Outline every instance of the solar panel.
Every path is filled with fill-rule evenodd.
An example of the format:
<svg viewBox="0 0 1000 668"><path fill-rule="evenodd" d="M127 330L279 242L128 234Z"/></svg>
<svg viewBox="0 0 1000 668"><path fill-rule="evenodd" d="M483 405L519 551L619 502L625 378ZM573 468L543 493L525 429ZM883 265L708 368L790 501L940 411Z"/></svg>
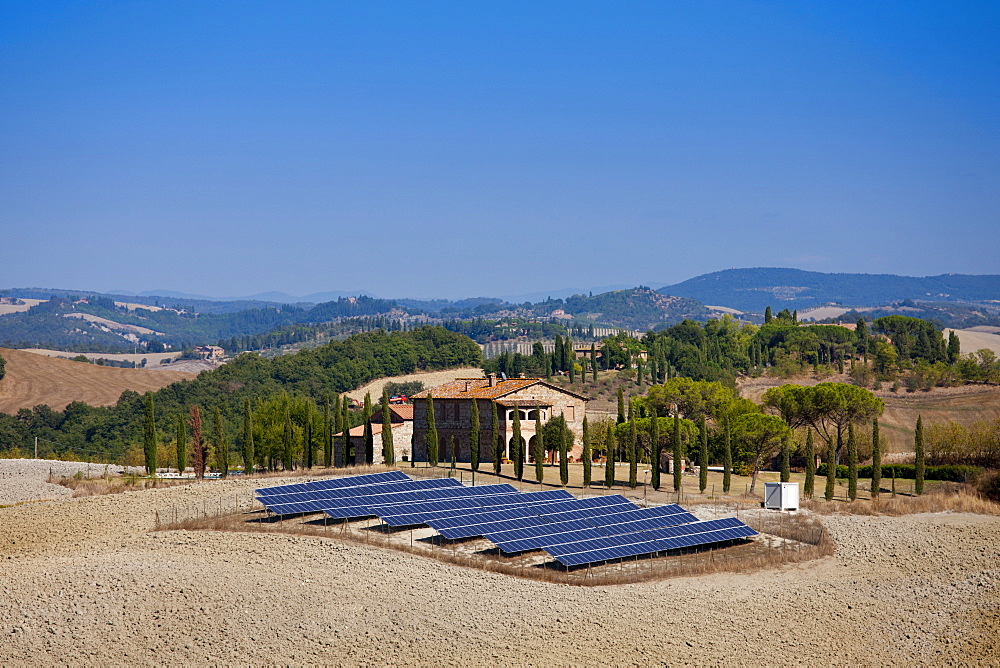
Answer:
<svg viewBox="0 0 1000 668"><path fill-rule="evenodd" d="M422 502L444 498L470 498L468 492L469 488L459 485L447 485L443 482L452 478L421 481L428 484L421 488L399 492L323 500L322 509L330 518L340 519L378 515L377 507L388 505L398 505L410 502ZM428 483L439 483L432 487Z"/></svg>
<svg viewBox="0 0 1000 668"><path fill-rule="evenodd" d="M378 498L401 500L419 500L424 497L414 494L422 490L441 489L465 489L458 481L451 478L444 478L369 485L361 487L315 491L297 494L287 494L258 498L260 502L272 512L279 515L312 512L343 506L348 507L367 505L371 499ZM338 517L352 517L360 515L341 515ZM330 493L344 496L330 497Z"/></svg>
<svg viewBox="0 0 1000 668"><path fill-rule="evenodd" d="M388 482L406 481L412 479L400 470L394 470L387 472L316 481L308 483L313 489L325 489L347 487L366 485Z"/></svg>
<svg viewBox="0 0 1000 668"><path fill-rule="evenodd" d="M476 515L468 515L452 518L436 518L425 522L430 526L449 539L457 539L481 536L487 533L520 528L526 526L581 518L593 514L613 512L615 508L626 505L634 507L628 500L619 495L614 495L540 504L522 508L514 508L504 511L487 512ZM528 522L522 521L532 516L539 520ZM517 520L508 524L508 520Z"/></svg>
<svg viewBox="0 0 1000 668"><path fill-rule="evenodd" d="M436 487L462 487L461 483L455 478L437 478L435 479L412 480L383 482L360 486L320 489L322 490L308 490L297 494L306 494L306 497L297 499L289 495L272 495L268 498L280 503L298 500L315 499L344 499L354 497L361 497L373 494L384 494L393 492Z"/></svg>
<svg viewBox="0 0 1000 668"><path fill-rule="evenodd" d="M291 484L265 488L256 489L255 494L259 497L299 492L307 492L312 490L307 483L297 483L295 484Z"/></svg>
<svg viewBox="0 0 1000 668"><path fill-rule="evenodd" d="M549 490L541 492L519 493L515 490L511 493L491 494L475 493L463 498L450 498L441 500L401 503L373 506L371 510L390 526L405 526L425 523L425 519L462 515L473 515L506 506L522 506L561 500L573 497L564 490ZM470 492L492 488L513 488L506 484L464 488Z"/></svg>
<svg viewBox="0 0 1000 668"><path fill-rule="evenodd" d="M375 484L382 482L403 481L410 480L409 476L401 471L396 470L387 472L360 475L324 480L262 488L255 490L256 496L271 496L281 494L295 493L332 488L341 488L361 486Z"/></svg>
<svg viewBox="0 0 1000 668"><path fill-rule="evenodd" d="M645 528L655 528L688 522L694 522L698 519L677 505L672 505L618 511L619 506L611 506L612 512L601 514L591 514L576 518L535 526L487 534L483 536L506 552L517 552L538 549L546 546L572 542L579 540L617 534L633 533Z"/></svg>
<svg viewBox="0 0 1000 668"><path fill-rule="evenodd" d="M545 522L542 517L532 514L526 514L506 519L485 523L455 527L445 527L439 528L433 525L435 520L428 520L426 523L434 528L448 539L455 540L480 536L487 532L503 527L513 528L537 525Z"/></svg>
<svg viewBox="0 0 1000 668"><path fill-rule="evenodd" d="M750 537L758 533L735 518L726 518L718 520L703 521L628 534L624 534L544 547L545 551L565 565L570 566L653 553Z"/></svg>

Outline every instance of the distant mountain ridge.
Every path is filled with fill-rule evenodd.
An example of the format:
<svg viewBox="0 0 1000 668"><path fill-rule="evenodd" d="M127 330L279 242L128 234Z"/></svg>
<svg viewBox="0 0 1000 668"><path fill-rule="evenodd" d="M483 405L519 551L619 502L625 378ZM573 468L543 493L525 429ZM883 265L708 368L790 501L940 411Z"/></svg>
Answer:
<svg viewBox="0 0 1000 668"><path fill-rule="evenodd" d="M832 303L848 306L877 306L907 299L929 301L973 301L978 302L1000 300L1000 275L977 275L947 274L925 277L911 277L887 274L825 273L786 268L743 268L713 272L660 288L658 292L697 300L708 305L728 307L760 314L767 306L800 310Z"/></svg>

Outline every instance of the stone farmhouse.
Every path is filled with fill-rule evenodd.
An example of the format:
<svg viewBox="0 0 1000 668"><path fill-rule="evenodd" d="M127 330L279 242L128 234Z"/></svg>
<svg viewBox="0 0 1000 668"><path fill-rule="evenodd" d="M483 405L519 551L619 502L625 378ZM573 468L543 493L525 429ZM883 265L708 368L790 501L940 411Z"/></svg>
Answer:
<svg viewBox="0 0 1000 668"><path fill-rule="evenodd" d="M500 435L503 441L504 459L510 460L513 440L513 421L516 410L520 421L523 449L527 462L535 437L535 421L537 415L543 424L551 418L563 414L574 437L569 456L578 459L582 451L582 431L588 398L551 384L540 378L499 379L492 374L484 378L459 379L412 396L414 412L412 450L415 461L427 461L426 437L428 428L427 412L428 398L433 397L435 419L439 440L439 461L451 461L450 442L454 436L458 461L469 462L471 450L471 418L473 401L478 405L480 420L480 462L493 462L493 449L490 443L492 428L492 412L494 403L497 408Z"/></svg>
<svg viewBox="0 0 1000 668"><path fill-rule="evenodd" d="M389 409L392 428L394 454L397 461L409 461L411 454L411 446L413 430L414 406L410 404L390 404ZM364 425L359 425L350 429L349 434L352 451L349 456L349 464L364 465L366 454L364 442ZM383 421L381 408L377 407L370 421L373 434L373 463L379 464L383 462L382 450L383 444L382 439Z"/></svg>

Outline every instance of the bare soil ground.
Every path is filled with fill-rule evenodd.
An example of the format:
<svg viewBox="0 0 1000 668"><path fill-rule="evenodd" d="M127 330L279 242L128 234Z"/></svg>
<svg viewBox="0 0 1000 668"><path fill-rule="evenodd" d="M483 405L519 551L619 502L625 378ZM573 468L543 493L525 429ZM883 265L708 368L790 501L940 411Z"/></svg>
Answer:
<svg viewBox="0 0 1000 668"><path fill-rule="evenodd" d="M423 382L426 390L459 378L483 378L482 368L470 367L438 371L423 372L393 377L381 378L373 381L357 389L347 393L349 397L359 401L363 400L366 393L371 393L372 400L376 402L380 400L383 389L388 382L405 382L418 381Z"/></svg>
<svg viewBox="0 0 1000 668"><path fill-rule="evenodd" d="M80 353L48 349L28 348L22 350L36 354L65 359L71 359L83 354L90 359L105 359L119 361L128 361L139 364L143 359L147 359L147 368L156 368L164 359L172 360L180 356L181 352L150 353Z"/></svg>
<svg viewBox="0 0 1000 668"><path fill-rule="evenodd" d="M329 538L254 533L154 531L154 510L174 504L207 504L224 495L251 494L254 480L230 480L0 509L0 558L4 576L0 581L0 663L7 665L234 664L276 664L647 665L669 663L714 664L993 664L1000 651L1000 522L996 517L948 513L887 517L836 515L822 519L836 542L836 556L764 572L691 577L598 588L572 587L483 572L376 547Z"/></svg>
<svg viewBox="0 0 1000 668"><path fill-rule="evenodd" d="M920 391L910 393L902 389L895 393L887 388L874 393L885 402L885 412L879 421L889 440L890 450L894 452L912 452L915 423L918 416L922 416L925 425L954 421L967 426L975 421L1000 419L1000 386L969 385L950 388L935 388L928 392ZM810 386L822 382L850 382L846 374L821 377L809 374L787 379L769 377L749 378L740 380L740 395L759 402L767 388L787 383L793 383Z"/></svg>
<svg viewBox="0 0 1000 668"><path fill-rule="evenodd" d="M0 316L13 313L23 312L40 303L48 300L32 299L21 299L25 304L0 304Z"/></svg>
<svg viewBox="0 0 1000 668"><path fill-rule="evenodd" d="M92 405L114 405L124 390L133 390L140 393L157 390L177 381L193 378L194 374L172 371L114 368L53 358L13 349L0 349L0 353L6 360L6 375L0 382L0 412L14 413L21 408L30 408L39 404L47 404L55 410L61 410L72 401L83 401Z"/></svg>
<svg viewBox="0 0 1000 668"><path fill-rule="evenodd" d="M958 330L944 329L944 335L946 339L953 330L958 337L960 342L962 355L975 352L981 349L987 349L1000 356L1000 336L997 332L999 328L984 326Z"/></svg>

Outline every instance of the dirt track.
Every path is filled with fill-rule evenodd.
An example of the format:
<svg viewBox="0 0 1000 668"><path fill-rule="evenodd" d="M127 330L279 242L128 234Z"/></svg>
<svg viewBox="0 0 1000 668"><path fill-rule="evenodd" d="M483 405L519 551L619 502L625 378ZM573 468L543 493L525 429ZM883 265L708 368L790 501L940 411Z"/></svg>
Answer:
<svg viewBox="0 0 1000 668"><path fill-rule="evenodd" d="M823 518L838 545L836 558L752 575L720 575L596 589L547 584L470 570L401 553L321 538L244 533L151 532L154 509L252 490L252 481L215 481L195 485L0 509L0 638L0 664L272 663L513 664L806 664L994 662L1000 654L1000 520L995 517L947 514L884 518L834 516Z"/></svg>
<svg viewBox="0 0 1000 668"><path fill-rule="evenodd" d="M196 374L170 371L113 368L38 355L20 350L0 348L0 353L6 360L6 375L0 382L0 412L15 413L22 408L30 408L39 404L47 404L55 410L63 410L71 401L83 401L92 405L110 405L116 403L124 390L133 390L140 393L157 390L176 381L192 379Z"/></svg>

